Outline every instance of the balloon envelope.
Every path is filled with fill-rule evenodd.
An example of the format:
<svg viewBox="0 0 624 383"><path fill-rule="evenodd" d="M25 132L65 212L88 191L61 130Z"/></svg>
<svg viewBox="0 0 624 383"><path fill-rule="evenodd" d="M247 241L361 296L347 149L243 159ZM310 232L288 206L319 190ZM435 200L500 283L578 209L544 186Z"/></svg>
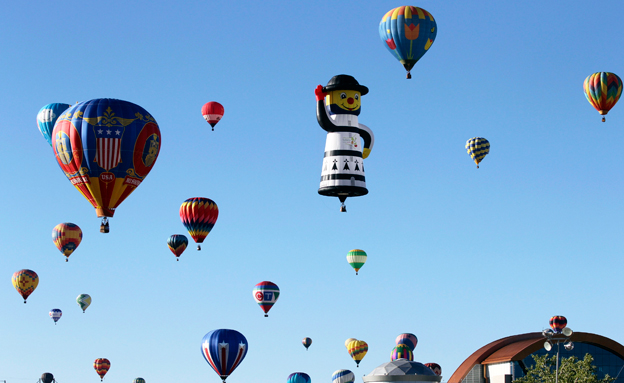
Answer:
<svg viewBox="0 0 624 383"><path fill-rule="evenodd" d="M211 126L214 131L214 126L220 121L224 114L224 108L221 104L217 102L212 101L203 105L202 110L202 114L204 118Z"/></svg>
<svg viewBox="0 0 624 383"><path fill-rule="evenodd" d="M246 339L242 334L237 331L228 329L217 329L208 333L203 337L201 347L202 354L206 360L213 369L222 379L225 383L226 378L235 370L245 357L248 349L248 344Z"/></svg>
<svg viewBox="0 0 624 383"><path fill-rule="evenodd" d="M54 381L54 377L53 374L49 373L44 373L43 375L42 373L41 379L40 377L42 383L51 383Z"/></svg>
<svg viewBox="0 0 624 383"><path fill-rule="evenodd" d="M405 360L413 361L413 354L412 350L408 345L404 344L399 344L392 350L391 357L391 361L393 361L399 359L407 359Z"/></svg>
<svg viewBox="0 0 624 383"><path fill-rule="evenodd" d="M353 360L356 362L357 367L359 367L359 363L363 358L366 354L368 350L368 346L366 342L360 340L356 340L348 343L348 351Z"/></svg>
<svg viewBox="0 0 624 383"><path fill-rule="evenodd" d="M145 383L145 380L142 378L135 378L133 382L134 383Z"/></svg>
<svg viewBox="0 0 624 383"><path fill-rule="evenodd" d="M70 223L60 223L54 227L52 234L52 238L55 245L63 255L66 255L66 262L69 257L80 244L82 239L82 231L76 224Z"/></svg>
<svg viewBox="0 0 624 383"><path fill-rule="evenodd" d="M429 367L435 374L435 375L440 376L442 372L441 370L441 366L439 364L435 363L425 363L425 366Z"/></svg>
<svg viewBox="0 0 624 383"><path fill-rule="evenodd" d="M309 375L305 373L301 372L296 372L290 374L287 379L287 383L311 383L311 379Z"/></svg>
<svg viewBox="0 0 624 383"><path fill-rule="evenodd" d="M176 256L176 259L179 259L179 257L185 250L188 245L188 240L186 236L182 235L171 235L168 240L167 244L172 253Z"/></svg>
<svg viewBox="0 0 624 383"><path fill-rule="evenodd" d="M304 337L306 338L303 338L302 343L306 349L307 350L312 343L312 339L308 337Z"/></svg>
<svg viewBox="0 0 624 383"><path fill-rule="evenodd" d="M87 294L80 294L77 298L76 300L78 304L83 311L83 314L87 308L88 308L92 301L91 297Z"/></svg>
<svg viewBox="0 0 624 383"><path fill-rule="evenodd" d="M617 102L621 96L622 90L622 81L616 74L608 72L598 72L591 75L586 78L583 85L585 96L592 106L602 115L606 115Z"/></svg>
<svg viewBox="0 0 624 383"><path fill-rule="evenodd" d="M395 345L403 344L407 345L413 352L418 342L418 341L417 337L413 334L409 333L405 333L398 335L395 341Z"/></svg>
<svg viewBox="0 0 624 383"><path fill-rule="evenodd" d="M265 314L265 317L268 316L268 312L273 306L279 297L280 293L279 287L275 284L269 281L264 281L257 284L254 288L252 292L254 298Z"/></svg>
<svg viewBox="0 0 624 383"><path fill-rule="evenodd" d="M348 262L355 271L357 276L359 270L365 263L367 259L367 255L366 252L360 249L355 249L348 252L347 257L346 257Z"/></svg>
<svg viewBox="0 0 624 383"><path fill-rule="evenodd" d="M345 342L345 346L348 350L348 346L350 342L357 340L356 338L348 338Z"/></svg>
<svg viewBox="0 0 624 383"><path fill-rule="evenodd" d="M474 137L466 141L465 147L468 153L471 157L477 166L478 169L478 165L489 152L490 148L490 144L488 140L484 138L480 137Z"/></svg>
<svg viewBox="0 0 624 383"><path fill-rule="evenodd" d="M555 333L561 333L563 329L567 326L567 319L563 316L553 316L549 321L550 326Z"/></svg>
<svg viewBox="0 0 624 383"><path fill-rule="evenodd" d="M206 237L210 232L215 224L218 217L219 211L216 203L210 199L202 197L197 197L193 198L190 198L183 202L180 208L180 217L184 226L197 244L202 243ZM199 245L197 250L200 250Z"/></svg>
<svg viewBox="0 0 624 383"><path fill-rule="evenodd" d="M54 320L55 324L60 319L62 315L62 311L59 309L52 309L49 313L50 317Z"/></svg>
<svg viewBox="0 0 624 383"><path fill-rule="evenodd" d="M379 34L383 44L398 61L402 64L408 73L408 78L411 78L409 72L419 59L428 51L436 37L437 33L437 25L432 15L422 8L411 6L401 6L388 11L383 17L379 25Z"/></svg>
<svg viewBox="0 0 624 383"><path fill-rule="evenodd" d="M104 358L99 358L94 361L94 362L93 366L97 373L101 378L102 381L104 379L103 378L106 374L110 368L110 362L108 359Z"/></svg>
<svg viewBox="0 0 624 383"><path fill-rule="evenodd" d="M355 379L355 377L352 371L344 369L342 369L335 371L332 375L332 383L353 383Z"/></svg>
<svg viewBox="0 0 624 383"><path fill-rule="evenodd" d="M26 269L22 269L22 270L15 272L12 277L12 283L14 287L23 298L25 304L27 299L37 287L39 281L37 273L31 270Z"/></svg>
<svg viewBox="0 0 624 383"><path fill-rule="evenodd" d="M143 181L152 168L159 154L161 142L160 130L154 118L143 108L130 102L113 99L95 99L76 104L64 112L57 121L52 135L52 144L57 161L62 170L71 183L95 208L98 217L113 217L117 208Z"/></svg>
<svg viewBox="0 0 624 383"><path fill-rule="evenodd" d="M56 122L59 116L67 109L72 105L61 103L52 103L42 107L37 116L37 121L38 127L41 133L45 139L51 146L52 144L51 136Z"/></svg>

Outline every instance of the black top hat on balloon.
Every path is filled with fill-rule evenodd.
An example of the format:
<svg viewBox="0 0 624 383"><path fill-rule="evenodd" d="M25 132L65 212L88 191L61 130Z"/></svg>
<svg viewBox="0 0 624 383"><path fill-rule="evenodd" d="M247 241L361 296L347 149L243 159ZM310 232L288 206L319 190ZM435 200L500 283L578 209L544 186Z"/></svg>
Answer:
<svg viewBox="0 0 624 383"><path fill-rule="evenodd" d="M368 93L369 89L365 86L359 84L357 80L353 76L342 74L334 76L330 79L327 85L323 88L323 92L327 92L335 90L351 90L360 92L362 96Z"/></svg>

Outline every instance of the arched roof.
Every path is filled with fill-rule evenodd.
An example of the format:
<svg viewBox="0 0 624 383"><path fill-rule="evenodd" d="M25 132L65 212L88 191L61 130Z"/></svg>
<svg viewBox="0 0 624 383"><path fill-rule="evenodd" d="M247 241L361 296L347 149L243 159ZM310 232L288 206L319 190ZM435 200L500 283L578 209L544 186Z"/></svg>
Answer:
<svg viewBox="0 0 624 383"><path fill-rule="evenodd" d="M472 369L475 365L480 364L484 365L512 361L519 361L542 348L544 343L545 339L541 332L529 333L511 336L497 340L486 345L477 350L464 361L453 374L448 381L448 383L460 383ZM624 346L608 338L595 334L579 332L574 332L570 338L573 342L588 343L603 348L624 359Z"/></svg>

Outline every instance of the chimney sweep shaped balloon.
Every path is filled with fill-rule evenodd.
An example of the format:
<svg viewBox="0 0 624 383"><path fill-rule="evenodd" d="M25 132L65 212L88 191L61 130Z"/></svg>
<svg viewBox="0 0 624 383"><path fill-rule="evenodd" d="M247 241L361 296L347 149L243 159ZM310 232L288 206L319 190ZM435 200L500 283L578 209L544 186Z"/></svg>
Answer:
<svg viewBox="0 0 624 383"><path fill-rule="evenodd" d="M342 204L341 211L346 213L346 207L344 203L347 197L363 196L367 194L363 161L369 155L374 143L374 136L372 132L367 126L357 123L361 108L360 98L368 93L368 88L359 84L355 78L349 75L342 74L333 77L325 87L318 85L315 91L317 103L317 119L321 127L327 131L327 135L320 186L318 193L322 195L338 197ZM362 147L360 136L364 142Z"/></svg>

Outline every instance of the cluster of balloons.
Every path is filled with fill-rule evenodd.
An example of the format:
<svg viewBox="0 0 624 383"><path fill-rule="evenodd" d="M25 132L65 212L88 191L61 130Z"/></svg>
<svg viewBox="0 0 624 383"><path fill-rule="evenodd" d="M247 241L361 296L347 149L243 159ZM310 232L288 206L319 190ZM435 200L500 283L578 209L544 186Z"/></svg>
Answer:
<svg viewBox="0 0 624 383"><path fill-rule="evenodd" d="M413 362L413 352L418 342L417 338L414 334L408 333L404 333L397 336L395 340L396 347L393 348L391 355L391 360L393 361L399 359L406 359Z"/></svg>

